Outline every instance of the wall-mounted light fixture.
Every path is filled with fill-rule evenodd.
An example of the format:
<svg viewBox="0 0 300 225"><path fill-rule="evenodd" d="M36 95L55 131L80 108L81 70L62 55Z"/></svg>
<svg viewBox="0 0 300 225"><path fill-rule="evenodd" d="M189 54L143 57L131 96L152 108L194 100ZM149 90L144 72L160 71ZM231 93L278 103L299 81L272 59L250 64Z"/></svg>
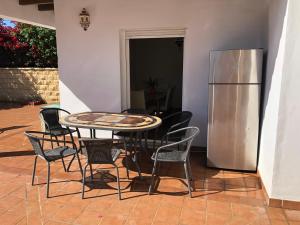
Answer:
<svg viewBox="0 0 300 225"><path fill-rule="evenodd" d="M88 12L87 12L85 8L83 8L83 10L81 12L79 16L80 16L80 23L82 28L86 31L90 24L90 16Z"/></svg>

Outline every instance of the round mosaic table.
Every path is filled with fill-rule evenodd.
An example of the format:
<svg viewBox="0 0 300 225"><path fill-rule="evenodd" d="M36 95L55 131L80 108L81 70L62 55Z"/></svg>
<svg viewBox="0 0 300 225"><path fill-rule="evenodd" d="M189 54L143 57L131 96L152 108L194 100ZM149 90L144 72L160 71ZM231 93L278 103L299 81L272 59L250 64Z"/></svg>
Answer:
<svg viewBox="0 0 300 225"><path fill-rule="evenodd" d="M90 129L91 134L91 138L96 138L95 130L99 129L103 130L118 131L128 132L132 132L136 133L135 143L134 141L134 150L130 153L133 161L136 165L140 179L141 177L142 179L140 167L137 161L137 147L138 141L141 148L144 148L147 152L147 146L143 147L140 135L141 133L146 132L147 134L147 130L153 129L159 126L162 122L160 118L155 116L134 114L117 113L99 112L85 112L83 113L71 114L61 118L60 123L68 127L85 128ZM129 174L126 175L129 177ZM147 139L145 142L147 143Z"/></svg>
<svg viewBox="0 0 300 225"><path fill-rule="evenodd" d="M117 131L138 132L153 129L159 126L162 122L160 118L155 116L146 115L130 114L119 113L97 112L85 112L83 113L71 114L60 119L60 124L71 127L106 130Z"/></svg>

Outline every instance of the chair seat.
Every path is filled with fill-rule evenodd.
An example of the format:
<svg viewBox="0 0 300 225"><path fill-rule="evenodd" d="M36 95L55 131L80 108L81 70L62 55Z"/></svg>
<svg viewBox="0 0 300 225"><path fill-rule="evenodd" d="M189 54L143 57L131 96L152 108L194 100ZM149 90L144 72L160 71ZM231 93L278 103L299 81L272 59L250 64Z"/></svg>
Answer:
<svg viewBox="0 0 300 225"><path fill-rule="evenodd" d="M89 163L94 164L104 164L108 163L109 164L116 161L119 156L120 155L122 151L121 152L121 148L114 147L110 149L112 150L111 151L112 161L109 160L109 161L105 158L103 158L101 154L99 155L94 155L89 159ZM84 155L86 155L87 156L85 152L84 151Z"/></svg>
<svg viewBox="0 0 300 225"><path fill-rule="evenodd" d="M68 156L73 155L76 153L76 150L72 148L66 146L62 146L53 149L47 150L44 152L47 159L47 160L52 161L54 161Z"/></svg>
<svg viewBox="0 0 300 225"><path fill-rule="evenodd" d="M159 152L157 157L157 161L170 162L184 162L184 161L186 157L186 152L184 151L178 151L175 150L171 151L167 151ZM156 153L153 153L153 154L151 158L153 160L155 160L155 157Z"/></svg>
<svg viewBox="0 0 300 225"><path fill-rule="evenodd" d="M55 136L60 136L69 134L70 132L72 133L76 132L76 130L64 128L54 128L56 129L51 129L51 131L47 130L47 132L48 132Z"/></svg>
<svg viewBox="0 0 300 225"><path fill-rule="evenodd" d="M117 148L112 148L111 152L114 163L115 162L121 153L121 149Z"/></svg>

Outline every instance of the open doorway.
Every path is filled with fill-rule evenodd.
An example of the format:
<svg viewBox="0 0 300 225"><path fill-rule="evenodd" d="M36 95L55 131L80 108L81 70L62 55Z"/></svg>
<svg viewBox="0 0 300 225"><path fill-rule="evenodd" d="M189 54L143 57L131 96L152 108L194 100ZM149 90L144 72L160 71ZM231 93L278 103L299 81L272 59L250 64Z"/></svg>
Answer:
<svg viewBox="0 0 300 225"><path fill-rule="evenodd" d="M149 113L157 114L174 112L182 109L182 102L183 58L184 37L176 37L174 38L155 38L129 39L130 76L130 108L144 109Z"/></svg>

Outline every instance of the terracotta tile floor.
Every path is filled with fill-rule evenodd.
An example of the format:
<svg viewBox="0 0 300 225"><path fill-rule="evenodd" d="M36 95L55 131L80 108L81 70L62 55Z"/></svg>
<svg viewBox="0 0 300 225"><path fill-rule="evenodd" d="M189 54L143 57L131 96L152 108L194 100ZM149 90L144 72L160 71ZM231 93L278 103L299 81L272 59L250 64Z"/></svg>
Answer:
<svg viewBox="0 0 300 225"><path fill-rule="evenodd" d="M31 186L31 176L33 160L33 153L29 144L23 134L25 130L39 129L40 125L38 117L39 107L28 106L17 108L0 109L0 175L1 179L0 186L0 225L12 224L27 225L44 224L48 225L61 224L93 224L158 225L178 224L183 225L201 224L214 225L222 224L231 225L257 225L278 224L300 225L300 212L266 207L259 179L255 174L232 172L205 168L205 155L201 153L192 153L192 168L194 177L196 181L196 190L193 194L194 198L189 198L182 180L183 174L183 168L168 164L162 166L161 171L162 176L157 190L154 195L148 196L147 192L151 168L151 162L145 158L140 163L142 168L144 180L137 179L137 173L132 166L130 174L131 180L127 180L122 158L118 161L121 171L122 201L118 200L115 181L107 178L106 183L98 181L88 184L94 189L87 188L86 199L82 200L80 194L81 188L80 175L76 162L72 165L70 173L64 173L61 162L57 162L52 165L50 192L51 198L45 199L45 190L46 165L44 161L38 161L36 182L40 185ZM107 166L102 168L114 175L114 172L111 167ZM98 170L96 178L104 175Z"/></svg>

